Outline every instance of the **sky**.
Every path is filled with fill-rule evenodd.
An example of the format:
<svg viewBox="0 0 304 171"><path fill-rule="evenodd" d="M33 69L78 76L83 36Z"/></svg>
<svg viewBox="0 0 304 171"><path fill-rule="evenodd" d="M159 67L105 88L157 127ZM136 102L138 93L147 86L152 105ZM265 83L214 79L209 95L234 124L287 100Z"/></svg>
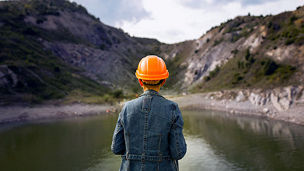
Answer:
<svg viewBox="0 0 304 171"><path fill-rule="evenodd" d="M122 29L132 36L140 37L155 38L164 43L174 43L192 39L197 39L212 27L240 15L248 15L249 12L252 15L266 15L270 14L274 15L286 11L294 10L299 6L304 5L304 0L71 0L86 7L89 12L100 19L104 23Z"/></svg>

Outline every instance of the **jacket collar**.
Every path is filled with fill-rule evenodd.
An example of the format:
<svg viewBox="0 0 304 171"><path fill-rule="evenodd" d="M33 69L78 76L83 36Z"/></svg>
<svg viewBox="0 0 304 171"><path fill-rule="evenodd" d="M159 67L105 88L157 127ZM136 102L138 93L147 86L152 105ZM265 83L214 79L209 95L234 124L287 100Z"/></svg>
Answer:
<svg viewBox="0 0 304 171"><path fill-rule="evenodd" d="M152 96L155 95L163 97L159 94L160 93L154 90L149 89L149 90L144 91L144 93L139 96L141 96L150 95Z"/></svg>

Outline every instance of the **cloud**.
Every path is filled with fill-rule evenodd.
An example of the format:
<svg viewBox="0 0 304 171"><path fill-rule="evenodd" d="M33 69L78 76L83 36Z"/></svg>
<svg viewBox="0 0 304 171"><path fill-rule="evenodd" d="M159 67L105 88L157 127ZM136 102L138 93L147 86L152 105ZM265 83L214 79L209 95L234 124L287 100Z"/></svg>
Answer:
<svg viewBox="0 0 304 171"><path fill-rule="evenodd" d="M207 7L209 8L215 6L223 6L230 3L234 3L235 2L240 4L244 7L251 5L262 4L264 4L269 2L280 1L278 0L178 0L179 2L185 6L192 8L198 8Z"/></svg>
<svg viewBox="0 0 304 171"><path fill-rule="evenodd" d="M115 26L121 28L132 35L137 36L155 38L163 42L172 43L183 41L189 39L195 39L201 36L212 27L240 15L246 15L250 13L253 15L259 15L276 14L288 10L295 10L296 7L303 4L302 0L270 0L266 1L256 0L252 1L246 0L191 0L142 0L143 8L151 15L136 22L126 20L115 24ZM191 3L196 4L193 2L200 2L208 5L203 5L192 8L184 3Z"/></svg>
<svg viewBox="0 0 304 171"><path fill-rule="evenodd" d="M297 6L303 5L303 0L72 0L86 7L88 11L97 17L103 22L110 25L121 28L132 36L155 38L166 43L173 43L191 39L195 39L201 36L212 27L240 15L246 15L250 13L253 15L258 15L277 14L284 11L291 10L295 10Z"/></svg>
<svg viewBox="0 0 304 171"><path fill-rule="evenodd" d="M101 21L105 23L110 25L114 25L122 21L127 21L136 22L147 17L149 17L149 13L142 7L142 1L140 0L71 0L86 7L91 14L100 18Z"/></svg>

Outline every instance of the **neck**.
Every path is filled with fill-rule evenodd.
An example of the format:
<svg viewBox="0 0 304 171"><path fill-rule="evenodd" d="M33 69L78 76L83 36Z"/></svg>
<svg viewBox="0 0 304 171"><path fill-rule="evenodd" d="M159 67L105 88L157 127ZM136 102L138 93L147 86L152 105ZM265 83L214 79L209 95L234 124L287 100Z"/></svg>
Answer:
<svg viewBox="0 0 304 171"><path fill-rule="evenodd" d="M145 91L149 90L153 90L159 92L160 91L160 87L151 88L143 87L144 92Z"/></svg>

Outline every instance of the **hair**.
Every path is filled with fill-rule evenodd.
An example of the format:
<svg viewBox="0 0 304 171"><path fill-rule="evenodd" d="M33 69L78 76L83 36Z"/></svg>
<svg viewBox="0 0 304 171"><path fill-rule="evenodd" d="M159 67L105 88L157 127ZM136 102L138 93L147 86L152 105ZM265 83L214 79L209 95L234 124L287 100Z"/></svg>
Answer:
<svg viewBox="0 0 304 171"><path fill-rule="evenodd" d="M164 82L164 79L160 80L141 80L144 85L149 88L150 87L156 87L160 85Z"/></svg>

